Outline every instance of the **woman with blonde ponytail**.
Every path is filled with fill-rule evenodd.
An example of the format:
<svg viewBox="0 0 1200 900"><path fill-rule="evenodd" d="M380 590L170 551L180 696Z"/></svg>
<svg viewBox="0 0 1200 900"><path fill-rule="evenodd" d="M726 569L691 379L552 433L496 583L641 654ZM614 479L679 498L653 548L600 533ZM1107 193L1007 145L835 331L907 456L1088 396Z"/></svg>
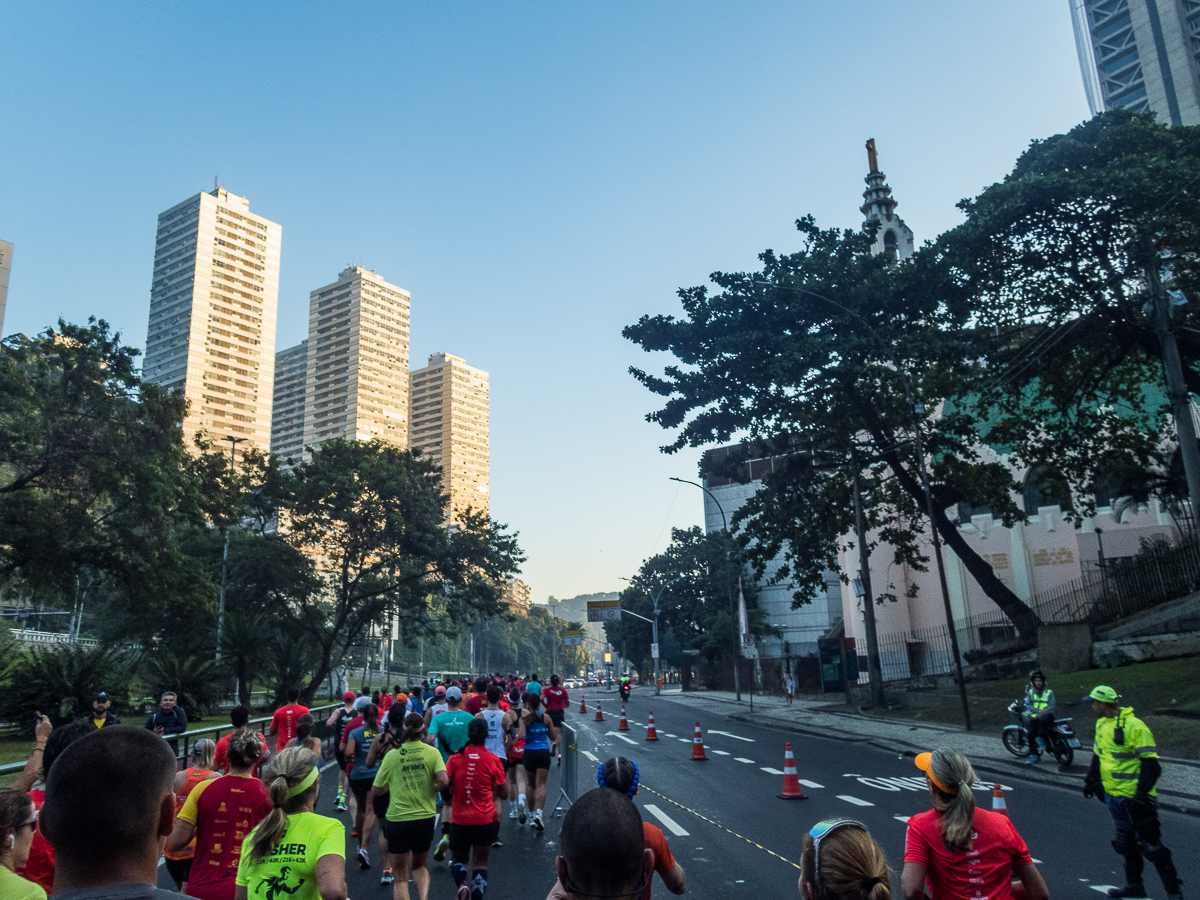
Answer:
<svg viewBox="0 0 1200 900"><path fill-rule="evenodd" d="M1028 848L1006 815L976 808L973 791L977 778L967 758L953 750L941 749L917 755L915 765L925 773L934 809L909 818L902 883L905 900L919 900L925 895L927 882L932 900L966 900L983 895L993 900L1048 900L1048 888L1031 859Z"/></svg>
<svg viewBox="0 0 1200 900"><path fill-rule="evenodd" d="M817 822L804 837L800 862L801 873L798 884L801 900L890 900L890 874L885 853L861 822L846 818L835 818Z"/></svg>
<svg viewBox="0 0 1200 900"><path fill-rule="evenodd" d="M245 839L237 872L235 900L247 900L251 896L286 897L291 900L346 900L345 861L345 828L339 820L313 813L320 787L319 758L304 747L287 747L275 756L263 774L273 808Z"/></svg>

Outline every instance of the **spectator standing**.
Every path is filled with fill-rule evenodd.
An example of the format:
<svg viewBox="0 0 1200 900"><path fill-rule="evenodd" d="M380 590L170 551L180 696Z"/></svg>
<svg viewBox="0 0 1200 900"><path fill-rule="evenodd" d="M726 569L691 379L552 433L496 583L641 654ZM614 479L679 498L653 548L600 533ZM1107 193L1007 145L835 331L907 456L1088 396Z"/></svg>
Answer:
<svg viewBox="0 0 1200 900"><path fill-rule="evenodd" d="M187 767L176 774L175 780L176 802L176 815L182 809L187 798L200 783L219 777L220 773L214 770L215 743L209 739L200 739L194 744L189 753ZM185 893L195 853L195 843L194 839L182 848L173 849L169 846L164 848L164 853L166 868L176 884L176 888L180 893Z"/></svg>
<svg viewBox="0 0 1200 900"><path fill-rule="evenodd" d="M915 765L925 773L935 809L910 817L908 824L902 886L906 900L922 900L928 881L931 900L970 900L981 895L993 900L1011 900L1011 884L1014 877L1023 884L1022 900L1048 900L1048 889L1031 858L1028 848L1006 815L975 807L973 788L977 778L967 758L953 750L941 749L917 755Z"/></svg>
<svg viewBox="0 0 1200 900"><path fill-rule="evenodd" d="M177 738L171 736L184 733L187 729L188 720L186 712L177 705L177 697L175 693L168 691L161 696L159 709L149 715L146 721L145 729L165 738L173 753L178 757L178 743Z"/></svg>
<svg viewBox="0 0 1200 900"><path fill-rule="evenodd" d="M802 847L799 886L800 900L890 900L890 874L885 853L861 822L846 818L835 818L822 821L813 826L805 836Z"/></svg>
<svg viewBox="0 0 1200 900"><path fill-rule="evenodd" d="M253 827L271 811L272 805L268 790L252 773L265 748L265 738L247 728L232 734L227 749L230 773L215 779L202 781L193 787L177 816L168 844L170 850L180 850L194 840L194 855L186 891L188 895L203 900L232 900L235 892L235 881L244 839Z"/></svg>
<svg viewBox="0 0 1200 900"><path fill-rule="evenodd" d="M446 768L456 816L450 830L451 873L457 886L456 900L483 900L488 880L487 868L492 845L497 841L499 830L498 801L507 797L508 791L504 767L500 759L485 747L489 734L488 722L481 718L473 718L468 726L468 745L447 760ZM470 867L470 881L468 885L468 863Z"/></svg>
<svg viewBox="0 0 1200 900"><path fill-rule="evenodd" d="M783 680L787 705L792 705L794 699L795 685L794 680L790 673L785 671L783 675Z"/></svg>
<svg viewBox="0 0 1200 900"><path fill-rule="evenodd" d="M178 900L178 894L156 888L163 839L171 832L174 819L176 759L165 742L147 730L125 727L105 728L72 742L56 759L46 779L46 797L38 823L55 850L54 900L83 900L100 896L158 900ZM103 802L96 801L95 785L104 785Z"/></svg>
<svg viewBox="0 0 1200 900"><path fill-rule="evenodd" d="M1163 845L1157 812L1156 783L1162 772L1153 735L1144 723L1134 716L1133 707L1120 707L1118 693L1110 686L1100 685L1093 689L1085 700L1090 700L1097 719L1092 763L1085 781L1084 796L1097 796L1106 803L1116 830L1113 848L1123 857L1126 883L1123 887L1108 890L1109 896L1115 898L1146 897L1143 882L1144 858L1154 863L1170 900L1182 900L1181 884L1169 849Z"/></svg>
<svg viewBox="0 0 1200 900"><path fill-rule="evenodd" d="M275 753L280 753L296 735L296 723L300 716L309 713L309 709L298 702L300 694L298 688L289 688L287 695L288 703L275 711L269 730L269 734L277 737Z"/></svg>
<svg viewBox="0 0 1200 900"><path fill-rule="evenodd" d="M558 880L547 900L556 897L555 890L562 889L560 896L569 900L592 900L603 897L607 900L635 900L647 886L653 873L654 852L645 848L641 817L632 800L617 791L597 789L583 794L569 809L563 819L561 834L561 855L555 858L555 867Z"/></svg>
<svg viewBox="0 0 1200 900"><path fill-rule="evenodd" d="M217 742L214 755L214 767L224 774L229 774L231 766L228 757L228 748L231 740L236 732L249 731L250 711L246 707L238 705L231 710L230 719L235 731L220 738ZM271 754L265 736L261 733L256 733L260 741L261 749L261 755L254 765L252 773L253 777L258 777L260 766L266 763Z"/></svg>
<svg viewBox="0 0 1200 900"><path fill-rule="evenodd" d="M106 692L100 691L92 701L92 715L83 717L77 720L89 726L89 730L98 730L104 727L121 724L121 718L110 711L112 701Z"/></svg>
<svg viewBox="0 0 1200 900"><path fill-rule="evenodd" d="M237 871L235 900L247 900L251 897L281 898L285 894L292 900L347 900L347 887L345 877L345 828L339 820L314 813L320 790L318 757L304 748L292 747L281 751L272 762L265 776L273 809L246 838Z"/></svg>
<svg viewBox="0 0 1200 900"><path fill-rule="evenodd" d="M423 717L417 713L410 713L403 719L403 731L394 749L390 735L383 738L387 748L374 782L374 795L381 808L386 802L384 827L388 848L388 862L394 873L393 900L410 900L408 885L410 875L417 890L418 900L427 900L430 881L426 860L433 837L438 792L449 786L442 756L424 741L425 725Z"/></svg>
<svg viewBox="0 0 1200 900"><path fill-rule="evenodd" d="M8 900L46 900L47 893L40 885L17 874L16 870L24 865L29 855L37 822L37 812L32 801L27 794L18 790L8 789L0 792L0 896Z"/></svg>

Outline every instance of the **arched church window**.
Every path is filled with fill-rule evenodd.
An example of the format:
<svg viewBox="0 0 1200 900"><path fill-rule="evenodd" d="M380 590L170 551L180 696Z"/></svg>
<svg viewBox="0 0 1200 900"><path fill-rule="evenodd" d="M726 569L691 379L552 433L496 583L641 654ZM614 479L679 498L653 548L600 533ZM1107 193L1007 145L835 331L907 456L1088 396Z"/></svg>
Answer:
<svg viewBox="0 0 1200 900"><path fill-rule="evenodd" d="M1036 516L1040 507L1057 505L1064 511L1072 509L1072 502L1070 489L1065 479L1052 473L1041 467L1035 466L1027 472L1023 485L1024 510L1027 515Z"/></svg>
<svg viewBox="0 0 1200 900"><path fill-rule="evenodd" d="M884 233L884 247L886 255L894 260L897 256L897 235L893 230L889 229Z"/></svg>

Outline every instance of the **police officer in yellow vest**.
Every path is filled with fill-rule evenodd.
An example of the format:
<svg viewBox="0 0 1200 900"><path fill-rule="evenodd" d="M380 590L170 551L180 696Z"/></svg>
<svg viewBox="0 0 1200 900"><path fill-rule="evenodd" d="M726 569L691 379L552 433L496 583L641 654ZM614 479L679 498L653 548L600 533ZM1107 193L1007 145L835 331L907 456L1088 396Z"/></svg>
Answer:
<svg viewBox="0 0 1200 900"><path fill-rule="evenodd" d="M1030 745L1030 756L1024 761L1033 765L1040 761L1040 754L1037 741L1039 734L1048 735L1054 723L1055 699L1054 692L1047 687L1044 673L1039 668L1030 672L1029 679L1030 683L1025 693L1023 719L1028 733ZM1049 744L1048 736L1043 739Z"/></svg>
<svg viewBox="0 0 1200 900"><path fill-rule="evenodd" d="M1113 819L1116 831L1113 847L1124 859L1126 885L1107 891L1112 898L1146 898L1142 876L1145 857L1155 865L1170 900L1181 900L1181 884L1169 850L1161 843L1161 829L1157 814L1156 783L1162 772L1153 736L1145 724L1134 716L1132 707L1120 707L1118 694L1113 688L1101 685L1093 689L1083 702L1090 701L1097 716L1092 764L1085 779L1084 797L1096 796L1105 802Z"/></svg>

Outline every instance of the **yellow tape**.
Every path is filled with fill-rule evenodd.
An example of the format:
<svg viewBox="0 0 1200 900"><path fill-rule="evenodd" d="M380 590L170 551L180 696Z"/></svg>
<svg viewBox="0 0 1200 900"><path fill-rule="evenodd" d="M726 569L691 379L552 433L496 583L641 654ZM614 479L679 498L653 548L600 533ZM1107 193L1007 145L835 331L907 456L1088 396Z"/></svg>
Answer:
<svg viewBox="0 0 1200 900"><path fill-rule="evenodd" d="M724 831L764 851L770 855L792 865L799 870L800 865L750 839L731 830L668 797L641 783L638 788L650 792Z"/></svg>

